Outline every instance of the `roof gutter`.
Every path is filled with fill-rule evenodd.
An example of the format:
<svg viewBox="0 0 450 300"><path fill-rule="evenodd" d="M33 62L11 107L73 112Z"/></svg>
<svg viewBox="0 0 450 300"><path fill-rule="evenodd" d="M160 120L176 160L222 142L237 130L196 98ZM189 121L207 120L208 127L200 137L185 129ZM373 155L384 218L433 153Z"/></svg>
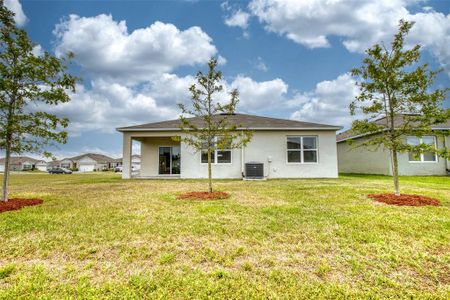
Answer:
<svg viewBox="0 0 450 300"><path fill-rule="evenodd" d="M299 128L287 127L283 128L277 127L256 127L252 128L236 128L236 130L257 130L261 131L268 130L287 131L285 130L293 131L310 130L331 131L335 131L340 130L343 128L341 127L326 127L328 128L316 127ZM123 128L116 128L117 131L122 132L143 131L150 131L154 132L163 131L181 131L181 129L179 128L130 128L127 127Z"/></svg>

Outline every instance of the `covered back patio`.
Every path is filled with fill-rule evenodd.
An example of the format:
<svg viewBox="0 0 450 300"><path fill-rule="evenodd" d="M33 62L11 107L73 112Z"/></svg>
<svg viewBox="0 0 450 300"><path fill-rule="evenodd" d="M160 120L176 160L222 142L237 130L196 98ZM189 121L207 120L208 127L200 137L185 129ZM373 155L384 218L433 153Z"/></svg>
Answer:
<svg viewBox="0 0 450 300"><path fill-rule="evenodd" d="M126 179L133 178L179 178L181 170L181 151L180 142L173 139L178 135L167 132L156 132L152 133L146 132L124 132L123 149L123 163L122 178ZM131 157L133 153L133 141L139 141L141 146L140 149L141 162L140 171L135 173L132 171L131 164Z"/></svg>

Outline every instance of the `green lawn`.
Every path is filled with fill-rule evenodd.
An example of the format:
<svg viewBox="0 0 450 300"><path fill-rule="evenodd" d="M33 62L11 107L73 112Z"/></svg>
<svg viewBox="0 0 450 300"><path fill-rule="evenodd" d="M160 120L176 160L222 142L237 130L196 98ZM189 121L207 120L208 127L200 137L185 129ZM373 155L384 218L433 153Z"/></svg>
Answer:
<svg viewBox="0 0 450 300"><path fill-rule="evenodd" d="M376 203L365 197L368 193L391 192L391 178L379 176L344 176L339 179L248 181L216 181L215 188L232 193L231 199L208 202L177 200L176 194L184 191L205 190L207 181L155 180L121 180L117 174L98 174L51 175L43 174L13 174L10 196L25 197L40 197L45 200L43 205L0 214L0 299L59 298L224 298L228 299L269 298L293 299L304 298L450 298L450 177L401 178L402 192L423 194L441 200L442 207L396 207Z"/></svg>

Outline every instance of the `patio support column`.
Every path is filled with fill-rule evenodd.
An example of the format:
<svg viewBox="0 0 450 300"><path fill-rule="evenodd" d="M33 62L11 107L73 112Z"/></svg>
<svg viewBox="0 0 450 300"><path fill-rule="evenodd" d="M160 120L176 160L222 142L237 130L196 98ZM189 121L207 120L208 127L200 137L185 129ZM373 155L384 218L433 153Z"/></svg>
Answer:
<svg viewBox="0 0 450 300"><path fill-rule="evenodd" d="M131 165L132 145L132 141L131 134L124 131L123 136L123 149L122 170L122 179L130 179L131 177Z"/></svg>

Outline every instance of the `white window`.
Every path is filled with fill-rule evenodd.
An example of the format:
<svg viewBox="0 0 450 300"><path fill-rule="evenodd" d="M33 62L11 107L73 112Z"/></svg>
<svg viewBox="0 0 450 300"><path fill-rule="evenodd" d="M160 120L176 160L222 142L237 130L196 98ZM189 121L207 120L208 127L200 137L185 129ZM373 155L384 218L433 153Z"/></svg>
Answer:
<svg viewBox="0 0 450 300"><path fill-rule="evenodd" d="M215 137L214 142L214 150L211 154L211 162L214 164L231 164L232 162L232 153L231 149L219 149L218 143L219 145L221 141L220 138ZM208 156L207 145L208 144L204 143L204 148L206 149L201 150L201 163L208 163ZM230 148L225 146L224 148Z"/></svg>
<svg viewBox="0 0 450 300"><path fill-rule="evenodd" d="M287 163L318 163L318 154L317 137L313 136L287 136Z"/></svg>
<svg viewBox="0 0 450 300"><path fill-rule="evenodd" d="M437 156L435 153L431 152L420 152L422 153L414 152L410 152L409 155L409 162L437 162ZM410 136L408 137L407 138L407 144L413 146L417 146L421 144L424 144L429 145L436 149L436 141L435 136L426 136L420 137Z"/></svg>

